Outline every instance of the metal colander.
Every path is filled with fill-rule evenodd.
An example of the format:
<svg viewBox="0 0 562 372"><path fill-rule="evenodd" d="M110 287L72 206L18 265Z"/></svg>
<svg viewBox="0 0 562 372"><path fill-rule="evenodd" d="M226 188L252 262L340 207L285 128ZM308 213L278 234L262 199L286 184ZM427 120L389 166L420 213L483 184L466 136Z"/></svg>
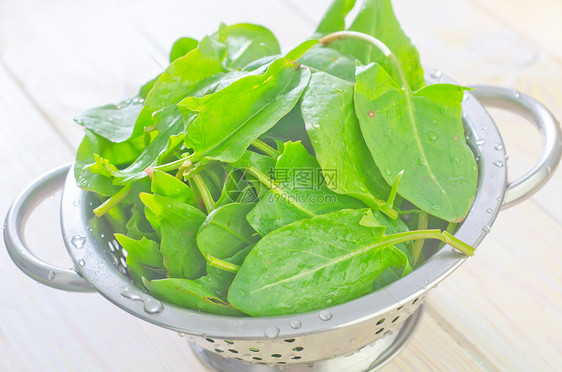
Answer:
<svg viewBox="0 0 562 372"><path fill-rule="evenodd" d="M6 245L13 260L26 274L40 282L55 288L71 291L96 291L122 309L151 323L173 330L190 341L198 356L209 365L220 371L369 371L382 365L398 352L412 333L420 316L426 294L468 258L448 245L434 247L435 253L420 267L412 273L387 287L352 301L318 311L288 316L252 318L238 318L207 314L161 302L132 284L126 274L125 253L113 238L113 232L94 218L92 210L98 202L94 196L78 188L68 165L54 171L35 182L17 198L7 216L4 231ZM478 191L469 214L456 233L456 237L475 247L485 238L501 208L509 207L530 196L548 180L559 161L562 147L560 131L554 118L545 107L527 95L508 89L493 87L478 87L470 93L465 93L463 104L463 119L469 144L477 158L479 169ZM62 232L68 252L75 264L73 269L61 269L48 264L31 254L21 236L25 218L40 200L62 184L65 177L61 208ZM518 181L507 184L506 154L500 133L481 102L515 111L532 119L543 135L543 155L535 167ZM439 71L428 69L426 80L430 83L443 82L454 83Z"/></svg>

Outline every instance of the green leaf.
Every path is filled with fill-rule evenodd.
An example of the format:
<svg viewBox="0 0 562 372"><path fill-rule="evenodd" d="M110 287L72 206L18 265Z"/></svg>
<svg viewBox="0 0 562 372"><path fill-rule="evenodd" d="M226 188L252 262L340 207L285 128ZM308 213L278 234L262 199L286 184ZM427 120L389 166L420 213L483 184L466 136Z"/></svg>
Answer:
<svg viewBox="0 0 562 372"><path fill-rule="evenodd" d="M302 56L298 61L304 65L330 74L346 81L355 82L355 59L351 56L343 54L337 50L330 48L320 47L312 48L312 49Z"/></svg>
<svg viewBox="0 0 562 372"><path fill-rule="evenodd" d="M160 253L158 243L150 240L144 237L139 240L132 239L122 234L115 234L115 238L127 253L127 259L126 257L128 275L133 279L136 284L142 285L142 276L151 279L160 279L165 277L166 273L162 260L162 256Z"/></svg>
<svg viewBox="0 0 562 372"><path fill-rule="evenodd" d="M138 240L142 239L144 237L151 240L160 240L158 235L150 225L144 217L144 213L142 209L136 207L132 209L132 214L126 225L126 229L128 237Z"/></svg>
<svg viewBox="0 0 562 372"><path fill-rule="evenodd" d="M132 134L135 123L140 112L143 107L143 100L139 97L134 97L121 102L116 105L112 104L87 110L81 113L74 118L75 122L97 134L112 142L122 142L128 139Z"/></svg>
<svg viewBox="0 0 562 372"><path fill-rule="evenodd" d="M280 53L280 48L277 40L271 31L262 26L251 24L244 23L228 26L224 26L213 36L226 45L226 58L225 62L227 67L235 69L240 69L252 62L265 57L276 55Z"/></svg>
<svg viewBox="0 0 562 372"><path fill-rule="evenodd" d="M230 162L238 160L253 141L269 129L295 106L308 82L310 75L309 69L303 69L297 64L286 59L278 59L268 69L265 74L248 76L234 82L227 87L217 92L202 98L188 97L177 105L183 114L191 119L187 131L185 142L188 147L194 149L194 159L206 158ZM192 118L193 113L197 114Z"/></svg>
<svg viewBox="0 0 562 372"><path fill-rule="evenodd" d="M197 236L197 244L204 258L208 254L219 259L223 259L231 257L244 248L255 243L257 239L255 232L246 220L246 216L255 204L251 203L232 203L218 208L211 212L199 229Z"/></svg>
<svg viewBox="0 0 562 372"><path fill-rule="evenodd" d="M153 193L172 198L183 203L197 207L194 191L189 186L177 178L164 172L157 170L155 170L152 175L151 190Z"/></svg>
<svg viewBox="0 0 562 372"><path fill-rule="evenodd" d="M378 39L388 46L396 56L411 88L415 91L424 85L424 78L418 52L401 28L394 14L390 0L364 0L360 11L348 30L365 33ZM352 56L363 64L376 62L383 66L394 79L399 81L396 69L382 53L382 52L372 45L360 40L341 40L329 46L345 54Z"/></svg>
<svg viewBox="0 0 562 372"><path fill-rule="evenodd" d="M268 234L257 243L244 261L229 290L228 299L233 306L253 316L271 316L301 313L345 302L370 292L378 277L390 266L406 267L408 258L399 250L393 247L391 241L383 235L382 228L373 228L359 225L367 209L362 210L344 210L298 221L282 227Z"/></svg>
<svg viewBox="0 0 562 372"><path fill-rule="evenodd" d="M182 37L175 41L171 49L169 59L171 63L190 52L198 47L198 41L192 38L188 37Z"/></svg>
<svg viewBox="0 0 562 372"><path fill-rule="evenodd" d="M319 43L319 41L314 39L312 40L308 40L300 44L296 47L294 48L285 55L285 59L286 58L290 60L296 61L300 58L306 53L313 47Z"/></svg>
<svg viewBox="0 0 562 372"><path fill-rule="evenodd" d="M218 297L213 283L213 279L205 276L196 280L192 280L173 278L152 281L144 280L144 284L153 296L163 301L179 306L203 311L208 313L233 316L244 316L244 314L230 305L225 301Z"/></svg>
<svg viewBox="0 0 562 372"><path fill-rule="evenodd" d="M275 181L266 177L259 180L270 189L260 200L252 211L248 214L247 219L251 226L262 236L273 230L297 220L335 211L345 208L364 208L364 204L358 200L348 196L337 194L330 190L326 183L333 182L332 178L324 179L322 171L315 158L309 154L300 142L286 142L283 154L278 159L275 170Z"/></svg>
<svg viewBox="0 0 562 372"><path fill-rule="evenodd" d="M398 193L421 209L442 219L453 222L462 222L468 211L476 192L477 176L477 166L473 155L465 140L461 114L461 102L465 88L446 84L430 85L414 93L409 90L400 88L382 67L375 63L365 67L358 67L355 91L355 105L362 132L374 160L388 183L392 183L399 172L405 171L398 187Z"/></svg>
<svg viewBox="0 0 562 372"><path fill-rule="evenodd" d="M314 73L308 86L303 95L301 107L303 116L306 123L306 129L313 145L318 162L324 171L328 170L335 174L337 180L328 184L332 190L338 193L349 195L361 200L372 208L379 208L382 201L388 197L390 189L373 160L361 132L353 103L354 85L350 83L325 73Z"/></svg>
<svg viewBox="0 0 562 372"><path fill-rule="evenodd" d="M190 205L178 201L174 199L155 194L140 193L140 198L144 204L148 207L158 221L161 238L160 251L163 257L164 265L168 271L168 277L176 277L194 279L199 277L205 273L205 260L196 245L196 237L198 229L204 221L206 216L198 209Z"/></svg>
<svg viewBox="0 0 562 372"><path fill-rule="evenodd" d="M345 30L345 18L347 14L352 10L355 5L355 0L334 0L326 12L324 16L320 22L313 36L315 38L319 38L333 32L341 31Z"/></svg>
<svg viewBox="0 0 562 372"><path fill-rule="evenodd" d="M127 251L128 255L127 257L134 256L145 265L155 268L164 268L162 256L159 249L159 244L156 242L148 239L144 237L139 240L132 239L122 234L116 233L115 237L122 247Z"/></svg>
<svg viewBox="0 0 562 372"><path fill-rule="evenodd" d="M172 150L168 145L177 146L181 145L181 142L171 140L171 137L179 132L183 129L183 121L179 111L176 106L170 106L154 114L154 118L157 131L157 135L146 147L131 165L126 168L121 170L117 170L106 167L107 170L115 179L114 183L124 185L136 180L146 177L145 171L147 167L156 165L158 160L163 154Z"/></svg>
<svg viewBox="0 0 562 372"><path fill-rule="evenodd" d="M110 196L116 193L121 188L112 184L112 179L99 174L92 173L89 167L95 161L95 155L98 154L112 164L119 165L128 163L134 160L140 154L138 148L130 141L115 144L85 128L85 135L77 151L74 167L74 174L79 186L86 191L92 191L106 196Z"/></svg>
<svg viewBox="0 0 562 372"><path fill-rule="evenodd" d="M144 105L135 125L134 135L141 135L144 127L152 125L152 116L155 112L168 106L177 104L180 100L190 95L205 95L210 87L208 80L215 74L226 71L222 64L225 53L225 46L211 38L205 37L199 44L198 48L192 50L185 55L172 62L165 72L160 75L146 98Z"/></svg>

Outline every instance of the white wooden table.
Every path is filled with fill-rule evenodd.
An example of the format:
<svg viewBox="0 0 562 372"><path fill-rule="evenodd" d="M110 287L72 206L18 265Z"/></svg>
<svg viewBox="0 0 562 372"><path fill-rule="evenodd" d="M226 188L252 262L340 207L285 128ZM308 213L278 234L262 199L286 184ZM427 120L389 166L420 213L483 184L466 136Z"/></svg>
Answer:
<svg viewBox="0 0 562 372"><path fill-rule="evenodd" d="M78 2L74 1L5 0L0 5L0 145L1 177L0 215L5 215L10 203L29 181L53 167L71 161L82 134L71 118L85 108L117 101L134 93L141 84L160 72L159 64L167 63L167 51L177 36L199 37L214 31L220 22L260 22L273 30L286 50L310 34L329 2L317 0L232 1L222 0L191 1L163 0ZM556 371L562 370L562 200L562 171L557 174L541 192L524 203L501 213L489 235L472 258L430 295L421 326L404 351L383 370L390 371ZM205 371L182 339L172 332L152 326L121 311L98 295L65 293L35 283L16 268L4 250L0 248L0 371L40 370L45 371ZM562 110L562 3L558 0L456 0L394 0L395 8L402 25L419 49L424 63L438 67L463 84L495 84L519 89L543 101L560 119ZM511 178L521 175L539 158L541 140L531 126L514 116L493 111L511 156L508 165ZM37 254L56 264L70 266L56 227L58 199L47 200L31 219L27 239Z"/></svg>

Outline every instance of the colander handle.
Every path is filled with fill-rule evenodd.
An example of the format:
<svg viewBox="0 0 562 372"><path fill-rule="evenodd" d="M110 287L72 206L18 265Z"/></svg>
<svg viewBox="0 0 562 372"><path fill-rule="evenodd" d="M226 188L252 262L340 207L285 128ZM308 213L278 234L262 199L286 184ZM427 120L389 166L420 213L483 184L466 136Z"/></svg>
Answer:
<svg viewBox="0 0 562 372"><path fill-rule="evenodd" d="M543 152L540 158L533 168L520 178L510 183L507 188L502 209L506 209L513 206L530 197L544 185L551 177L560 160L562 153L562 134L557 120L547 108L539 102L528 95L506 88L491 86L471 86L474 90L470 92L484 105L507 110L518 114L535 124L542 136L543 142Z"/></svg>
<svg viewBox="0 0 562 372"><path fill-rule="evenodd" d="M11 206L6 217L4 227L4 239L9 255L15 263L25 274L43 284L58 289L77 292L91 292L95 291L88 282L73 269L59 268L48 263L35 256L29 249L24 240L23 232L27 218L39 203L57 190L62 189L65 177L68 172L70 165L66 165L49 172L36 180L23 191L16 199Z"/></svg>

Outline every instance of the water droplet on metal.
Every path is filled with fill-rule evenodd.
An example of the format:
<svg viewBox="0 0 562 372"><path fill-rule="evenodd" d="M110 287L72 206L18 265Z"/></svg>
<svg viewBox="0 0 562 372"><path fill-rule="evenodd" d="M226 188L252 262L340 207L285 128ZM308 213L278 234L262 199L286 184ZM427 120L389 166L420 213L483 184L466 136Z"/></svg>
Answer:
<svg viewBox="0 0 562 372"><path fill-rule="evenodd" d="M470 97L469 95L465 93L463 97L463 101L468 101Z"/></svg>
<svg viewBox="0 0 562 372"><path fill-rule="evenodd" d="M504 158L506 161L509 160L509 155L506 154L504 157Z"/></svg>
<svg viewBox="0 0 562 372"><path fill-rule="evenodd" d="M47 279L48 277L49 282L50 281L54 280L55 276L55 272L51 271L49 271L48 274Z"/></svg>
<svg viewBox="0 0 562 372"><path fill-rule="evenodd" d="M73 206L78 206L79 204L79 200L74 200L72 203Z"/></svg>
<svg viewBox="0 0 562 372"><path fill-rule="evenodd" d="M165 306L159 301L152 298L147 295L135 293L130 290L129 288L125 288L121 293L122 296L131 300L135 301L139 301L143 302L144 306L144 311L149 314L154 314L162 312Z"/></svg>
<svg viewBox="0 0 562 372"><path fill-rule="evenodd" d="M485 144L486 142L486 140L484 139L480 139L475 142L475 143L477 146L481 146Z"/></svg>
<svg viewBox="0 0 562 372"><path fill-rule="evenodd" d="M216 346L215 344L215 349L220 351L224 351L224 347L222 345L218 344Z"/></svg>
<svg viewBox="0 0 562 372"><path fill-rule="evenodd" d="M266 328L264 333L267 338L274 338L278 336L280 331L281 330L277 327L273 326Z"/></svg>
<svg viewBox="0 0 562 372"><path fill-rule="evenodd" d="M493 209L491 208L489 208L487 209L486 210L487 213L492 213L493 211Z"/></svg>
<svg viewBox="0 0 562 372"><path fill-rule="evenodd" d="M71 242L74 246L76 249L80 249L84 248L84 246L87 240L87 238L83 236L79 235L76 235L71 238Z"/></svg>
<svg viewBox="0 0 562 372"><path fill-rule="evenodd" d="M252 356L249 354L244 354L242 357L242 359L248 361L252 359Z"/></svg>
<svg viewBox="0 0 562 372"><path fill-rule="evenodd" d="M496 167L501 168L505 165L504 164L502 161L496 161L493 163Z"/></svg>
<svg viewBox="0 0 562 372"><path fill-rule="evenodd" d="M519 91L514 91L514 93L513 93L515 98L520 98L521 94Z"/></svg>
<svg viewBox="0 0 562 372"><path fill-rule="evenodd" d="M425 279L427 280L424 280L424 283L427 284L429 283L429 280Z"/></svg>
<svg viewBox="0 0 562 372"><path fill-rule="evenodd" d="M180 332L178 334L179 337L183 337L186 335L184 333Z"/></svg>
<svg viewBox="0 0 562 372"><path fill-rule="evenodd" d="M295 320L291 321L290 324L291 328L296 329L297 329L301 328L302 324L301 321Z"/></svg>
<svg viewBox="0 0 562 372"><path fill-rule="evenodd" d="M495 149L499 151L503 150L503 145L501 144L496 144L494 147Z"/></svg>
<svg viewBox="0 0 562 372"><path fill-rule="evenodd" d="M431 131L427 133L428 139L431 141L437 141L439 139L439 135L435 132Z"/></svg>
<svg viewBox="0 0 562 372"><path fill-rule="evenodd" d="M319 313L319 318L324 321L328 321L332 319L332 315L333 316L331 312L327 310L324 310Z"/></svg>
<svg viewBox="0 0 562 372"><path fill-rule="evenodd" d="M440 70L435 70L431 73L431 77L437 79L441 78L442 76L442 71Z"/></svg>
<svg viewBox="0 0 562 372"><path fill-rule="evenodd" d="M482 231L486 233L489 233L490 231L490 227L487 225L486 225L482 227Z"/></svg>
<svg viewBox="0 0 562 372"><path fill-rule="evenodd" d="M485 126L483 127L482 128L483 132L484 131L488 129L488 128L489 127Z"/></svg>
<svg viewBox="0 0 562 372"><path fill-rule="evenodd" d="M85 264L85 263L84 259L80 259L78 262L78 263L80 266L84 266Z"/></svg>

